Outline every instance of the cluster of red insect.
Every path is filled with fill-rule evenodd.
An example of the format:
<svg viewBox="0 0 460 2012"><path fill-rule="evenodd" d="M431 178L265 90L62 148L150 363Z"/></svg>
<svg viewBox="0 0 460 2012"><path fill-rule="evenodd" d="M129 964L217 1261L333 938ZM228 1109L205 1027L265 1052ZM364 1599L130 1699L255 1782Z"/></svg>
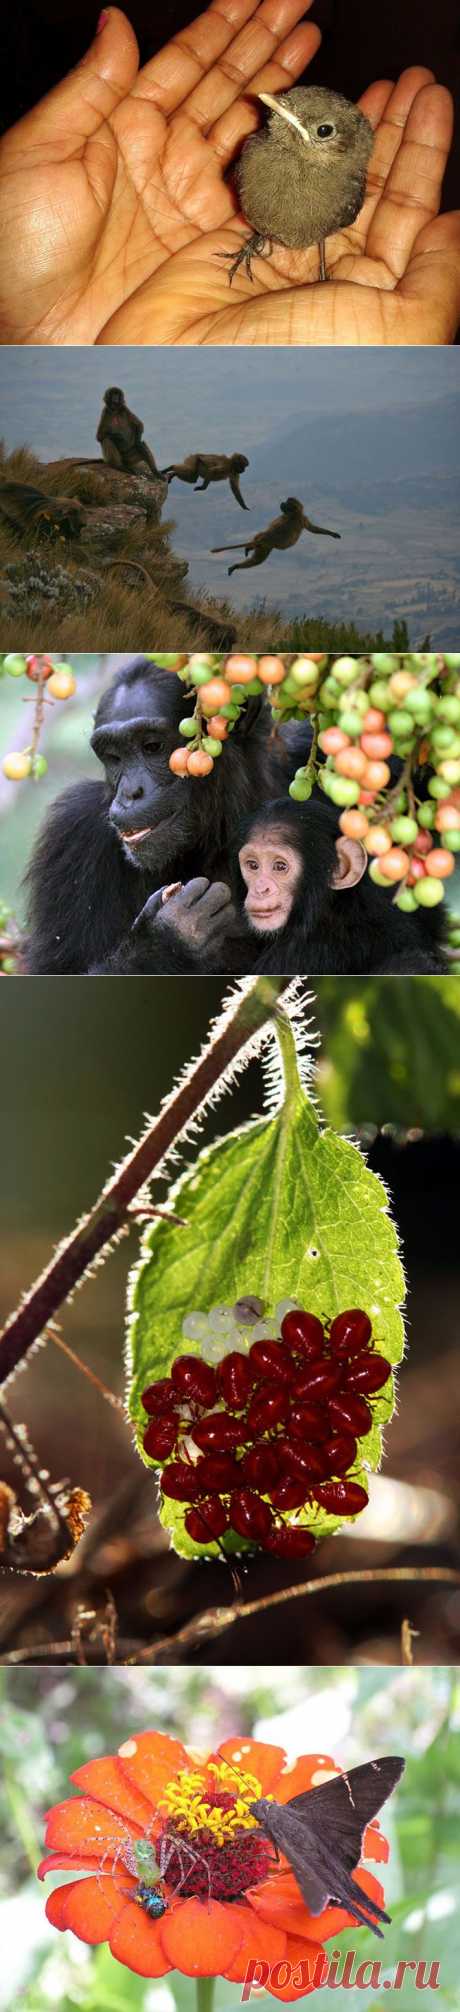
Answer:
<svg viewBox="0 0 460 2012"><path fill-rule="evenodd" d="M337 1515L355 1515L367 1505L366 1489L350 1477L357 1459L358 1442L373 1425L370 1398L382 1390L391 1373L391 1363L372 1347L372 1322L362 1309L345 1310L328 1327L310 1312L296 1309L286 1313L281 1324L281 1338L254 1341L246 1356L233 1349L215 1368L193 1355L177 1355L169 1375L145 1389L141 1400L150 1420L143 1438L145 1452L155 1460L167 1460L160 1477L163 1495L186 1504L185 1529L197 1544L219 1543L228 1531L278 1557L305 1555L315 1547L314 1526L318 1508ZM311 1509L313 1529L284 1520L294 1511Z"/></svg>

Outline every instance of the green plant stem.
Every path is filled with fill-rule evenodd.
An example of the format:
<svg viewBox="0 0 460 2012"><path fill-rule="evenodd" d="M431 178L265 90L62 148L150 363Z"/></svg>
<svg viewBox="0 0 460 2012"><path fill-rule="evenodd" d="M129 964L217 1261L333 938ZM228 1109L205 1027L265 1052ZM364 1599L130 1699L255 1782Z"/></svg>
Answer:
<svg viewBox="0 0 460 2012"><path fill-rule="evenodd" d="M254 1042L273 1021L278 1004L293 983L288 977L267 976L236 987L215 1026L210 1031L202 1052L162 1106L158 1114L107 1183L91 1211L79 1221L69 1236L61 1243L50 1262L6 1324L0 1337L0 1385L10 1377L59 1309L93 1267L99 1255L125 1232L129 1224L129 1209L136 1194L144 1188L192 1122L201 1116L207 1103Z"/></svg>
<svg viewBox="0 0 460 2012"><path fill-rule="evenodd" d="M204 1976L197 1979L196 1988L196 2012L213 2012L213 2004L216 1978L212 1976Z"/></svg>

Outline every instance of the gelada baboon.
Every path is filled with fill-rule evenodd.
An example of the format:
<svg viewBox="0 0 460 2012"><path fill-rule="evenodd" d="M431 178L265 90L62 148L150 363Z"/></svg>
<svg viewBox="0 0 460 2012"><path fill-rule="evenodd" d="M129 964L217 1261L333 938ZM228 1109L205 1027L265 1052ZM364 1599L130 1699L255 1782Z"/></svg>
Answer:
<svg viewBox="0 0 460 2012"><path fill-rule="evenodd" d="M126 404L123 391L116 387L109 387L104 394L103 408L97 431L96 437L101 446L104 461L112 467L131 474L145 473L147 468L153 476L159 476L153 454L142 438L144 429L142 421L130 411Z"/></svg>
<svg viewBox="0 0 460 2012"><path fill-rule="evenodd" d="M284 549L296 544L303 530L316 534L339 538L341 534L316 524L306 516L301 502L294 497L288 497L280 506L281 515L269 523L265 529L246 542L218 548L211 548L214 553L236 549L244 549L246 556L245 561L233 563L228 569L229 576L236 570L244 570L261 565L269 556L273 549Z"/></svg>
<svg viewBox="0 0 460 2012"><path fill-rule="evenodd" d="M79 538L85 519L85 510L81 503L71 498L49 495L30 484L1 481L0 486L0 513L19 534L34 529L41 538L56 536L68 538Z"/></svg>
<svg viewBox="0 0 460 2012"><path fill-rule="evenodd" d="M160 471L169 483L175 477L196 487L198 494L207 489L210 483L227 479L234 496L243 509L249 509L242 496L239 484L239 476L249 464L248 459L245 455L235 453L229 456L203 453L191 453L182 463L169 465Z"/></svg>

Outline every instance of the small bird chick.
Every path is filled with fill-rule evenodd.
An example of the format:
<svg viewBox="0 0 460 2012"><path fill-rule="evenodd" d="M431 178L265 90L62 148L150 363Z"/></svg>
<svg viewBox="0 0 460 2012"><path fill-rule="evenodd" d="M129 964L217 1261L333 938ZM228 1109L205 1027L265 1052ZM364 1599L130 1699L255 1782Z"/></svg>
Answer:
<svg viewBox="0 0 460 2012"><path fill-rule="evenodd" d="M320 252L320 278L326 279L324 239L354 221L363 206L367 168L375 139L370 123L360 110L341 95L326 88L295 86L276 97L260 92L260 100L270 111L265 127L246 141L236 168L236 182L243 212L252 227L252 235L232 260L229 281L242 263L251 278L251 258L276 244L298 249L318 244Z"/></svg>

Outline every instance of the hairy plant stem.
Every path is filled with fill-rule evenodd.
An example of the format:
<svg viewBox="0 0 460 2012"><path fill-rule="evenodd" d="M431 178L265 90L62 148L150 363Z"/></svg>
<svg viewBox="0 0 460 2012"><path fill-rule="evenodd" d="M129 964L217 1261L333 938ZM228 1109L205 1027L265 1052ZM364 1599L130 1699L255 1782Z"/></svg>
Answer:
<svg viewBox="0 0 460 2012"><path fill-rule="evenodd" d="M192 1120L200 1116L208 1100L250 1044L273 1021L278 1004L293 982L288 977L266 976L237 989L207 1039L201 1055L167 1099L158 1114L104 1188L93 1208L84 1216L58 1248L50 1262L5 1325L0 1337L0 1386L11 1376L64 1302L92 1268L100 1253L128 1228L131 1201L158 1170L167 1155L183 1135Z"/></svg>

